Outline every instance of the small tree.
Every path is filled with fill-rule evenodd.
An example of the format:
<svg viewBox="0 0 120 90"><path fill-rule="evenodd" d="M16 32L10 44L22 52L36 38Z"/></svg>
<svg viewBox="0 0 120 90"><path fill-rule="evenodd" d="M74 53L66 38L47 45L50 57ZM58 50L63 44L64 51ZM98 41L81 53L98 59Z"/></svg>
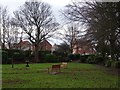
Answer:
<svg viewBox="0 0 120 90"><path fill-rule="evenodd" d="M81 34L82 32L80 29L79 24L71 23L66 25L65 24L64 33L60 32L59 35L61 35L60 39L62 39L64 43L65 43L69 46L70 50L71 54L72 53L74 45L76 41L76 39L78 39L83 35Z"/></svg>

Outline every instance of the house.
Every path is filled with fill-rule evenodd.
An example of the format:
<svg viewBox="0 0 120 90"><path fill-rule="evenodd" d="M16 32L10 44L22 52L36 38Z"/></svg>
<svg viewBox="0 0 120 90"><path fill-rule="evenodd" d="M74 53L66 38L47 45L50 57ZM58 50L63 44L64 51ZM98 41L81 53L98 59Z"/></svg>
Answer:
<svg viewBox="0 0 120 90"><path fill-rule="evenodd" d="M45 40L39 44L41 45L39 46L40 50L45 51L51 51L52 47L52 45L46 40Z"/></svg>
<svg viewBox="0 0 120 90"><path fill-rule="evenodd" d="M91 43L90 42L90 41L82 39L78 39L80 40L74 40L73 45L73 54L94 54L95 53L95 49L94 51Z"/></svg>
<svg viewBox="0 0 120 90"><path fill-rule="evenodd" d="M13 49L18 49L26 51L27 50L32 50L32 44L28 41L22 41L22 40L18 43L14 43L12 46Z"/></svg>
<svg viewBox="0 0 120 90"><path fill-rule="evenodd" d="M51 53L52 53L58 49L59 48L57 44L54 44L51 49Z"/></svg>
<svg viewBox="0 0 120 90"><path fill-rule="evenodd" d="M14 43L12 46L13 49L20 49L26 51L26 50L30 50L34 51L35 49L33 45L28 41L21 41L18 43ZM51 51L52 45L46 40L45 40L39 44L39 50L46 51Z"/></svg>

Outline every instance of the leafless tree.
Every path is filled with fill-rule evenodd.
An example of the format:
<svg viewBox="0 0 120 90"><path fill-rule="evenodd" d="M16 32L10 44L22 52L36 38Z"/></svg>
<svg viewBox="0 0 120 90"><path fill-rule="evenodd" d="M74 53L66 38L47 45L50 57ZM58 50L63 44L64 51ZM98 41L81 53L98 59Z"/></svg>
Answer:
<svg viewBox="0 0 120 90"><path fill-rule="evenodd" d="M9 16L7 7L1 7L0 13L0 17L1 31L2 33L1 34L2 38L1 36L2 42L2 48L5 48L5 45L7 41L6 42L6 38L9 38Z"/></svg>
<svg viewBox="0 0 120 90"><path fill-rule="evenodd" d="M12 18L9 23L10 25L9 29L7 33L8 33L7 37L7 41L9 49L13 49L13 45L16 43L18 43L19 39L18 35L21 35L18 27L17 26L12 24Z"/></svg>
<svg viewBox="0 0 120 90"><path fill-rule="evenodd" d="M63 32L59 32L60 37L61 35L60 39L62 39L64 43L65 43L70 46L70 50L72 54L73 47L75 43L76 39L78 39L82 37L82 31L80 30L81 28L80 29L79 24L72 23L68 23L70 24L65 25L63 30L65 30Z"/></svg>
<svg viewBox="0 0 120 90"><path fill-rule="evenodd" d="M1 35L1 11L2 9L0 5L0 47L2 47Z"/></svg>
<svg viewBox="0 0 120 90"><path fill-rule="evenodd" d="M65 17L69 20L74 22L78 22L82 23L86 28L87 26L86 33L87 31L86 37L87 35L89 40L96 42L99 49L98 51L102 53L103 57L107 54L106 53L110 54L111 55L111 59L113 60L120 54L118 54L119 50L118 51L119 43L119 39L118 37L120 36L119 31L120 31L119 24L119 3L113 2L96 2L96 0L91 1L93 2L74 2L66 6L66 7L63 13ZM108 48L110 49L105 49ZM118 55L116 55L117 53Z"/></svg>
<svg viewBox="0 0 120 90"><path fill-rule="evenodd" d="M14 31L13 27L14 27L11 23L11 18L8 11L7 7L2 7L1 5L0 10L0 28L1 32L0 30L1 45L4 50L6 44L7 44L9 49L11 49L11 43L15 42L14 41L13 39L15 34Z"/></svg>
<svg viewBox="0 0 120 90"><path fill-rule="evenodd" d="M15 17L14 20L15 24L16 24L24 30L22 31L25 31L28 36L28 38L34 46L35 48L35 61L38 62L39 62L38 54L39 46L40 42L41 42L46 39L49 38L55 34L55 32L58 28L59 24L55 22L55 18L53 17L50 5L47 4L43 2L33 1L31 2L25 2L25 4L18 10L14 12Z"/></svg>

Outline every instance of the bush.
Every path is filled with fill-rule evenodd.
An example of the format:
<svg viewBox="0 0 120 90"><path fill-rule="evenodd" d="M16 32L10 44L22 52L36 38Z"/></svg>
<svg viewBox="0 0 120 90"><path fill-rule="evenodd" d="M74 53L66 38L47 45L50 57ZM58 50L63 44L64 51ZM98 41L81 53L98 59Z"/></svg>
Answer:
<svg viewBox="0 0 120 90"><path fill-rule="evenodd" d="M0 50L0 54L2 55L2 62L3 64L7 64L8 62L8 52L4 50Z"/></svg>
<svg viewBox="0 0 120 90"><path fill-rule="evenodd" d="M69 60L75 60L75 58L74 54L69 54L68 57Z"/></svg>
<svg viewBox="0 0 120 90"><path fill-rule="evenodd" d="M25 57L24 52L20 51L18 52L14 52L13 55L14 62L24 63L25 61Z"/></svg>
<svg viewBox="0 0 120 90"><path fill-rule="evenodd" d="M31 51L32 52L31 50L27 50L26 52L25 50L23 55L25 60L27 60L31 61L32 59Z"/></svg>
<svg viewBox="0 0 120 90"><path fill-rule="evenodd" d="M120 68L120 61L118 61L108 60L105 65L107 67L109 67Z"/></svg>
<svg viewBox="0 0 120 90"><path fill-rule="evenodd" d="M101 56L97 55L96 55L94 59L95 59L95 63L97 64L101 64L99 63L103 64L105 59Z"/></svg>
<svg viewBox="0 0 120 90"><path fill-rule="evenodd" d="M111 60L107 60L105 64L106 67L111 67L113 61Z"/></svg>
<svg viewBox="0 0 120 90"><path fill-rule="evenodd" d="M115 61L114 66L116 68L120 68L120 61Z"/></svg>
<svg viewBox="0 0 120 90"><path fill-rule="evenodd" d="M75 56L74 55L75 59L75 60L79 60L80 58L80 54L74 54Z"/></svg>
<svg viewBox="0 0 120 90"><path fill-rule="evenodd" d="M95 55L92 55L88 56L88 57L86 62L91 64L95 64L96 63L95 60Z"/></svg>
<svg viewBox="0 0 120 90"><path fill-rule="evenodd" d="M41 63L43 63L47 62L46 59L46 55L52 53L49 51L39 51L39 58ZM33 58L34 58L34 57L33 56Z"/></svg>
<svg viewBox="0 0 120 90"><path fill-rule="evenodd" d="M80 58L80 54L69 54L67 57L69 61L72 60L72 61L75 60L79 60Z"/></svg>
<svg viewBox="0 0 120 90"><path fill-rule="evenodd" d="M52 54L48 54L45 56L45 60L50 63L54 63L59 62L58 57L56 55Z"/></svg>
<svg viewBox="0 0 120 90"><path fill-rule="evenodd" d="M54 51L53 54L57 56L60 62L69 61L65 58L67 58L67 53L58 51Z"/></svg>
<svg viewBox="0 0 120 90"><path fill-rule="evenodd" d="M80 62L83 63L87 62L87 57L88 59L89 55L81 55L80 58Z"/></svg>

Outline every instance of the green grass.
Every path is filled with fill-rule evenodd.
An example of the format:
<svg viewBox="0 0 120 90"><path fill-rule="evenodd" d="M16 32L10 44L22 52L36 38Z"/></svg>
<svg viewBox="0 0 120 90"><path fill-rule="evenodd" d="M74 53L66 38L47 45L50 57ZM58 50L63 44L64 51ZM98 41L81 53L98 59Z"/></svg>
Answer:
<svg viewBox="0 0 120 90"><path fill-rule="evenodd" d="M98 67L100 66L89 64L72 63L68 63L68 67L67 69L63 69L62 68L61 73L55 75L49 74L48 75L47 68L49 67L54 64L52 63L45 63L43 64L30 64L30 67L28 68L25 67L25 64L18 64L14 65L14 68L11 68L11 65L3 65L2 68L2 87L5 88L118 88L118 77L119 76L108 73L107 73L105 69Z"/></svg>

